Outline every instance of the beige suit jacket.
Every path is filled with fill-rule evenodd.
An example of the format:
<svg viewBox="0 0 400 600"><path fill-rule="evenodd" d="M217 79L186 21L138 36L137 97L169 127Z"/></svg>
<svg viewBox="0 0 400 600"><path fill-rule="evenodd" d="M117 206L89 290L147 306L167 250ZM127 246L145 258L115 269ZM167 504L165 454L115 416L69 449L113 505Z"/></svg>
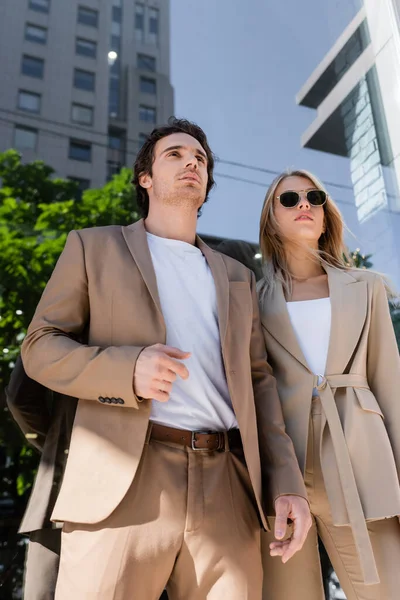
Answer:
<svg viewBox="0 0 400 600"><path fill-rule="evenodd" d="M400 514L400 492L399 481L400 459L400 359L389 311L386 292L381 278L372 272L353 270L348 272L327 267L332 311L331 331L326 369L323 382L318 388L325 415L325 421L320 442L320 454L324 479L335 525L352 525L365 570L373 577L376 572L365 524L365 520L375 520ZM304 474L311 402L314 387L318 385L316 376L309 369L290 322L282 287L278 284L271 298L261 301L261 317L268 356L277 381L287 431L293 441L301 469Z"/></svg>
<svg viewBox="0 0 400 600"><path fill-rule="evenodd" d="M121 501L133 480L143 451L152 401L139 402L133 391L133 374L137 358L144 347L166 341L166 328L161 309L156 280L143 221L127 227L115 226L74 231L69 234L66 245L40 301L22 347L22 357L27 374L51 389L79 399L66 469L60 493L52 516L53 520L93 523L106 519ZM306 497L304 484L291 441L285 432L276 383L266 359L254 279L250 271L235 260L213 251L197 237L197 243L209 265L216 285L219 325L223 359L231 398L242 436L245 457L263 525L268 527L262 500L271 502L280 494L296 494ZM98 400L102 397L118 399L121 404L104 404ZM89 344L80 344L76 340L84 331Z"/></svg>

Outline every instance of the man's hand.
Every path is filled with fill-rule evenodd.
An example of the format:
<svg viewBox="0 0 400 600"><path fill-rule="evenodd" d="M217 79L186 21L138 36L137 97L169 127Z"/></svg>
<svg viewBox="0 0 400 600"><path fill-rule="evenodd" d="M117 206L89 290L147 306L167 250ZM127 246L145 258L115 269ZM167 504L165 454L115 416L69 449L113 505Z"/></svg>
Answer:
<svg viewBox="0 0 400 600"><path fill-rule="evenodd" d="M302 548L312 523L308 502L303 497L287 495L289 496L279 496L275 502L275 507L276 517L274 535L277 540L281 540L285 537L287 525L287 520L290 519L293 523L294 528L292 536L288 540L273 542L270 545L270 552L271 556L281 556L284 564L298 551Z"/></svg>
<svg viewBox="0 0 400 600"><path fill-rule="evenodd" d="M133 387L136 395L143 398L151 398L163 402L168 401L172 389L172 385L178 375L183 379L189 378L189 370L179 361L189 358L191 353L182 351L180 349L161 344L155 344L144 349L140 354L136 363L133 380Z"/></svg>

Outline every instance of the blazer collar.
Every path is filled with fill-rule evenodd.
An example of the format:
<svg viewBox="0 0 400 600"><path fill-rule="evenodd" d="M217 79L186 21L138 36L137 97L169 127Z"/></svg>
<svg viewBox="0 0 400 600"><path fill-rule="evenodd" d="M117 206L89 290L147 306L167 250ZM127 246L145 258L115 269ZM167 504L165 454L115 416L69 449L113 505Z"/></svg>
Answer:
<svg viewBox="0 0 400 600"><path fill-rule="evenodd" d="M330 267L324 267L328 276L332 315L330 336L326 370L327 374L343 373L353 353L361 333L366 317L367 305L366 282L356 280L350 272ZM300 346L290 320L283 291L282 285L278 282L275 290L271 297L265 298L262 303L261 312L263 327L309 371L308 365Z"/></svg>
<svg viewBox="0 0 400 600"><path fill-rule="evenodd" d="M122 233L130 252L138 267L151 296L162 317L162 312L155 273L147 240L143 219L142 219L126 227L122 227ZM203 254L209 266L213 276L216 289L218 317L221 345L224 343L228 321L229 295L229 282L227 270L222 257L219 253L215 252L198 236L196 236L196 244Z"/></svg>
<svg viewBox="0 0 400 600"><path fill-rule="evenodd" d="M196 238L196 244L203 254L213 275L216 290L219 330L220 334L221 346L223 349L224 345L228 322L229 302L229 281L227 269L225 263L221 254L212 250L198 235Z"/></svg>
<svg viewBox="0 0 400 600"><path fill-rule="evenodd" d="M142 219L126 227L122 227L122 233L130 252L139 270L153 300L162 317L162 310L158 290L156 277L152 260L147 240L146 232L143 219Z"/></svg>
<svg viewBox="0 0 400 600"><path fill-rule="evenodd" d="M367 281L358 281L350 272L330 267L325 268L328 275L332 312L330 337L326 369L326 373L330 374L343 373L352 356L360 337L365 321L367 313Z"/></svg>

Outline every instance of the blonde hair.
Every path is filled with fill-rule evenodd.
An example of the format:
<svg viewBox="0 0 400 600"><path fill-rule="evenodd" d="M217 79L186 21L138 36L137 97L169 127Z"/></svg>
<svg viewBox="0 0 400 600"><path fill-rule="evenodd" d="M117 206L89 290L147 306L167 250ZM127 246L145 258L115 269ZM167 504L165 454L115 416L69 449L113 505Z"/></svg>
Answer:
<svg viewBox="0 0 400 600"><path fill-rule="evenodd" d="M315 260L327 265L340 269L346 270L352 267L352 262L344 242L344 223L341 213L322 183L316 176L305 170L287 170L276 177L267 190L260 218L260 244L263 261L264 278L261 286L262 294L272 292L277 281L281 282L286 293L290 294L292 286L292 276L289 269L283 237L274 213L274 201L278 185L286 178L296 176L306 178L311 181L316 188L323 191L327 194L327 200L324 206L324 230L318 242L318 250L309 250Z"/></svg>

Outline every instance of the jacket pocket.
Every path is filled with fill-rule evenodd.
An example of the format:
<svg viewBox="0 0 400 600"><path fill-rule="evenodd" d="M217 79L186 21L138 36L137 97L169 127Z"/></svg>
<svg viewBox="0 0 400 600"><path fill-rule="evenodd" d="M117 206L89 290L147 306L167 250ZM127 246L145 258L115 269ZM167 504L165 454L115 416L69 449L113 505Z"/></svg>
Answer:
<svg viewBox="0 0 400 600"><path fill-rule="evenodd" d="M355 388L354 390L360 405L363 410L368 412L372 412L377 414L384 418L384 416L378 403L375 397L371 391L367 389Z"/></svg>

